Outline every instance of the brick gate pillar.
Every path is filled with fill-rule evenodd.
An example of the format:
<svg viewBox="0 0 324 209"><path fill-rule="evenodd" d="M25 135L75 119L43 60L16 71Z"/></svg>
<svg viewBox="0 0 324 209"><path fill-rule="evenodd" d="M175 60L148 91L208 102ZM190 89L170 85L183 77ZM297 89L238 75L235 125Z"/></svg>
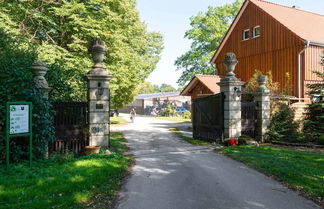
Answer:
<svg viewBox="0 0 324 209"><path fill-rule="evenodd" d="M267 79L265 75L260 75L257 80L258 84L258 87L254 93L254 101L256 102L257 110L257 114L256 137L258 141L264 142L265 137L265 133L267 132L268 127L270 123L270 91L266 88Z"/></svg>
<svg viewBox="0 0 324 209"><path fill-rule="evenodd" d="M88 72L87 76L88 84L88 91L89 113L89 140L90 146L102 146L107 147L109 144L109 102L110 97L109 92L109 82L112 77L108 72L103 66L102 63L106 50L105 46L103 41L97 39L93 41L93 45L90 47L89 51L92 55L94 63L92 70Z"/></svg>
<svg viewBox="0 0 324 209"><path fill-rule="evenodd" d="M228 139L233 138L237 139L241 134L241 88L244 83L240 79L236 78L234 73L235 67L238 62L235 53L227 53L224 60L224 64L227 70L227 73L224 78L222 78L219 84L220 86L220 90L224 96L224 136L225 140Z"/></svg>

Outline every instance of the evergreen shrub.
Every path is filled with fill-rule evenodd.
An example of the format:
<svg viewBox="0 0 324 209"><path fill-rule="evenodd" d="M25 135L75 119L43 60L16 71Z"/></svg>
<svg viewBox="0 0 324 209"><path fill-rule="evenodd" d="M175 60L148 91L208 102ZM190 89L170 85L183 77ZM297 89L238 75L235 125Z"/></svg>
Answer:
<svg viewBox="0 0 324 209"><path fill-rule="evenodd" d="M271 117L270 122L270 124L268 128L268 132L266 134L267 141L274 141L293 142L301 142L304 140L300 133L296 130L298 130L298 125L294 120L294 110L290 108L287 104L283 103L280 103L278 112L274 113Z"/></svg>

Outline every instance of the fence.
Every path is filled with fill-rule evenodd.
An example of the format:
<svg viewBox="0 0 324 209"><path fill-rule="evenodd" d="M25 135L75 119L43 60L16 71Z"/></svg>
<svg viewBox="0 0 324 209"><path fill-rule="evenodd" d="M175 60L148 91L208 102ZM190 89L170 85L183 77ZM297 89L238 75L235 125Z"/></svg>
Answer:
<svg viewBox="0 0 324 209"><path fill-rule="evenodd" d="M249 137L255 138L256 136L256 124L257 120L256 115L256 104L253 99L253 95L251 94L245 93L247 94L242 94L241 105L241 134L244 135L251 136Z"/></svg>
<svg viewBox="0 0 324 209"><path fill-rule="evenodd" d="M84 151L84 147L88 144L88 135L87 131L88 119L88 102L57 102L53 104L53 108L56 113L54 118L55 134L55 141L49 143L49 154L54 152L58 152L62 153L67 151L71 151L75 153L80 153Z"/></svg>
<svg viewBox="0 0 324 209"><path fill-rule="evenodd" d="M219 94L213 95L194 99L192 105L192 116L193 132L193 136L195 139L199 139L207 141L219 141L223 139L224 121L224 115L223 94L221 93Z"/></svg>

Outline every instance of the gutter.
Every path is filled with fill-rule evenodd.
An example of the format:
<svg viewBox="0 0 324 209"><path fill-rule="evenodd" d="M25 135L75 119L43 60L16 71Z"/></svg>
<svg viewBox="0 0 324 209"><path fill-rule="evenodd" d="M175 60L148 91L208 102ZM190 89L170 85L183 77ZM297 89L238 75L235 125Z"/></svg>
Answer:
<svg viewBox="0 0 324 209"><path fill-rule="evenodd" d="M323 47L324 45L324 43L322 42L310 41L306 41L309 42L310 45L321 46Z"/></svg>
<svg viewBox="0 0 324 209"><path fill-rule="evenodd" d="M311 42L310 41L306 41L306 45L305 45L304 49L301 50L298 54L298 98L301 98L301 54L304 53L305 50L307 49ZM299 101L300 103L300 100Z"/></svg>

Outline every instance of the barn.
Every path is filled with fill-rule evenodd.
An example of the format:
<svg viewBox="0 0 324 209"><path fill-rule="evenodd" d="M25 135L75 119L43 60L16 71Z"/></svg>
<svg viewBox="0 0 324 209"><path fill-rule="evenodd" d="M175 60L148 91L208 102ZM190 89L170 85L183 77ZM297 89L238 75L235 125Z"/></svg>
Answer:
<svg viewBox="0 0 324 209"><path fill-rule="evenodd" d="M287 85L291 87L290 95L299 98L307 97L307 84L318 82L319 78L313 73L314 70L324 72L324 68L321 64L321 58L324 47L324 36L323 32L324 24L324 17L323 15L301 10L295 7L288 7L260 0L246 0L237 15L211 60L214 63L219 75L224 76L226 71L223 65L224 56L228 52L234 52L239 62L235 70L236 76L247 83L257 69L265 74L271 70L274 82L278 82L282 88ZM286 73L289 73L291 80L287 80Z"/></svg>

